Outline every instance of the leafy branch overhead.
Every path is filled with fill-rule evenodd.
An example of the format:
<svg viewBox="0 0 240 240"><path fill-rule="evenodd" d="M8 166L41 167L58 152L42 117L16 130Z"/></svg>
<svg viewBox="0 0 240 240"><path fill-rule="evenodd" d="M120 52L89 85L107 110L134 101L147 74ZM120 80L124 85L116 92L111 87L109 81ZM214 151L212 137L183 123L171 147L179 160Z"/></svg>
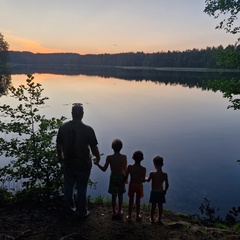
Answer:
<svg viewBox="0 0 240 240"><path fill-rule="evenodd" d="M238 18L238 15L240 11L240 1L238 0L206 0L206 6L204 10L204 12L211 16L215 18L223 18L219 23L216 28L217 29L223 29L227 32L229 33L236 34L240 32L240 26L236 26L236 22Z"/></svg>

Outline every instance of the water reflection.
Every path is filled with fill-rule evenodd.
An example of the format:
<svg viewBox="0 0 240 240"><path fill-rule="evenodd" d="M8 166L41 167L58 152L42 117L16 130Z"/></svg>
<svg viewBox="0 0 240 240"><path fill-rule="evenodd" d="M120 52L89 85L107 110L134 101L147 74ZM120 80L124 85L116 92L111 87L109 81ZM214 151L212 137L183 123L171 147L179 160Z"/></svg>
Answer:
<svg viewBox="0 0 240 240"><path fill-rule="evenodd" d="M54 116L59 117L63 115L71 119L70 107L72 102L83 102L85 109L84 122L92 126L95 130L98 138L100 151L105 154L101 161L105 162L105 156L111 153L111 143L114 138L120 138L124 145L122 152L128 156L128 162L132 163L131 157L133 152L138 149L142 150L144 154L144 159L142 163L147 169L147 174L153 169L152 158L157 154L162 155L165 160L164 171L168 172L170 184L166 207L176 211L196 213L205 196L217 206L224 210L239 204L240 195L239 178L240 167L236 162L239 157L239 149L240 135L239 120L240 112L227 110L228 101L222 98L222 94L209 91L203 91L199 88L186 88L181 85L157 84L153 81L128 81L111 77L107 78L89 75L71 75L35 74L35 80L40 81L45 90L43 94L51 98L47 103L48 107L41 109L42 113L50 117ZM97 189L90 191L92 195L105 194L109 196L107 192L109 177L109 172L103 173L94 165L91 178L98 182ZM12 75L13 85L18 84L25 79L25 75ZM144 202L148 201L150 187L149 183L144 183L145 193ZM9 101L8 97L1 97L0 102Z"/></svg>
<svg viewBox="0 0 240 240"><path fill-rule="evenodd" d="M95 66L75 65L33 65L18 65L11 68L12 74L22 74L49 73L53 74L74 76L75 75L98 76L105 78L114 78L131 81L152 81L158 83L163 83L167 85L175 85L179 84L190 88L195 87L205 88L203 83L207 80L212 79L229 79L235 76L239 76L239 71L233 72L223 72L219 70L217 71L210 70L190 69L183 71L180 69L172 68L135 68L133 67L129 68L125 67Z"/></svg>
<svg viewBox="0 0 240 240"><path fill-rule="evenodd" d="M1 71L0 73L0 97L8 92L7 91L7 90L11 83L11 75L7 73L1 74Z"/></svg>

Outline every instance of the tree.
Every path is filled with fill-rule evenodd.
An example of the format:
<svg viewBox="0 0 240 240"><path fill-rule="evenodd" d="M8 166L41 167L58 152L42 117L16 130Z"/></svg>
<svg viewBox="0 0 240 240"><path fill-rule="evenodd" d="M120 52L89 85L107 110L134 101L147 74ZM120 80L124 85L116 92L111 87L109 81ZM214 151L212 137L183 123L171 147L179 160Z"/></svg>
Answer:
<svg viewBox="0 0 240 240"><path fill-rule="evenodd" d="M226 32L230 33L235 34L240 32L240 26L235 25L237 18L238 20L237 15L239 14L240 10L240 1L238 0L205 0L206 4L206 6L204 10L204 12L211 16L215 18L221 18L223 14L224 15L223 20L220 20L220 22L217 26L216 29L224 29Z"/></svg>
<svg viewBox="0 0 240 240"><path fill-rule="evenodd" d="M220 17L222 15L227 15L229 16L222 19L219 24L216 28L219 29L223 29L229 33L235 34L240 32L240 26L236 25L237 16L240 11L240 0L206 0L206 6L204 12L216 18ZM230 104L227 108L232 108L235 110L240 109L240 100L236 97L240 95L240 81L239 76L238 78L234 78L230 80L217 80L208 82L208 87L215 91L221 91L224 97L229 99ZM237 42L235 45L230 45L224 49L220 50L218 53L219 60L218 62L221 67L225 68L226 66L236 68L240 68L240 46Z"/></svg>
<svg viewBox="0 0 240 240"><path fill-rule="evenodd" d="M4 40L4 36L0 33L0 70L3 67L5 67L8 61L8 50L9 46L7 42Z"/></svg>
<svg viewBox="0 0 240 240"><path fill-rule="evenodd" d="M228 33L236 34L240 32L240 26L236 25L237 16L240 11L240 0L205 0L206 6L204 12L215 18L217 18L222 15L227 15L229 16L222 19L216 29L224 29ZM227 107L236 110L240 110L240 100L238 97L240 94L240 81L239 76L238 78L234 78L230 80L221 80L209 81L206 86L215 91L219 91L223 93L223 97L228 98L230 103L231 104ZM239 42L233 47L229 46L224 50L219 51L219 64L223 66L229 65L235 67L239 68L240 64L240 47ZM240 160L236 161L240 164Z"/></svg>
<svg viewBox="0 0 240 240"><path fill-rule="evenodd" d="M8 52L8 47L9 47L8 43L4 40L4 36L0 33L0 96L6 93L6 91L9 85L10 85L11 79L7 66L8 61L9 57Z"/></svg>
<svg viewBox="0 0 240 240"><path fill-rule="evenodd" d="M55 145L52 139L56 136L57 130L62 123L65 117L48 119L39 113L39 107L44 105L48 97L42 97L43 87L38 83L34 83L34 77L29 74L25 85L21 85L17 88L13 87L8 88L12 97L18 99L19 105L15 108L11 107L10 105L4 104L0 107L0 112L2 112L0 123L0 132L5 134L0 139L0 155L5 157L11 161L7 165L0 168L0 178L1 182L21 180L23 191L30 192L35 191L49 197L54 194L58 194L62 187L62 175L61 168L57 161Z"/></svg>

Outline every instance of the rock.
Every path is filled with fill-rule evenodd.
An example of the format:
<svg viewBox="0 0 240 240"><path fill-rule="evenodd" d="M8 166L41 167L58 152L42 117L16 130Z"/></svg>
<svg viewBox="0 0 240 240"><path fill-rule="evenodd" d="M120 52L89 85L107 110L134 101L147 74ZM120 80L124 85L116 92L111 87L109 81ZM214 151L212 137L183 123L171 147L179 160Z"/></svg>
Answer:
<svg viewBox="0 0 240 240"><path fill-rule="evenodd" d="M71 234L70 234L61 238L60 240L89 240L78 233L73 233Z"/></svg>
<svg viewBox="0 0 240 240"><path fill-rule="evenodd" d="M0 234L0 240L13 240L15 239L11 236L4 234Z"/></svg>

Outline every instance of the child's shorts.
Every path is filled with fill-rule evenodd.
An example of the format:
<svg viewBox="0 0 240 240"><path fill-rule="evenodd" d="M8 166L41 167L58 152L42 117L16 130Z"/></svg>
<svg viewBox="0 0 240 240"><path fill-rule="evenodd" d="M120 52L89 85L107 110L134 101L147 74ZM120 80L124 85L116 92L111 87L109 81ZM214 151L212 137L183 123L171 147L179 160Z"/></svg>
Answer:
<svg viewBox="0 0 240 240"><path fill-rule="evenodd" d="M125 175L119 175L111 174L110 176L109 187L108 192L111 194L125 193L126 192L125 183Z"/></svg>
<svg viewBox="0 0 240 240"><path fill-rule="evenodd" d="M165 194L165 192L161 191L162 192L158 191L151 191L150 195L150 199L149 202L155 204L159 204L166 203Z"/></svg>
<svg viewBox="0 0 240 240"><path fill-rule="evenodd" d="M131 183L130 181L128 193L129 198L134 198L134 193L136 193L136 198L139 199L143 197L144 196L143 185L142 183Z"/></svg>

